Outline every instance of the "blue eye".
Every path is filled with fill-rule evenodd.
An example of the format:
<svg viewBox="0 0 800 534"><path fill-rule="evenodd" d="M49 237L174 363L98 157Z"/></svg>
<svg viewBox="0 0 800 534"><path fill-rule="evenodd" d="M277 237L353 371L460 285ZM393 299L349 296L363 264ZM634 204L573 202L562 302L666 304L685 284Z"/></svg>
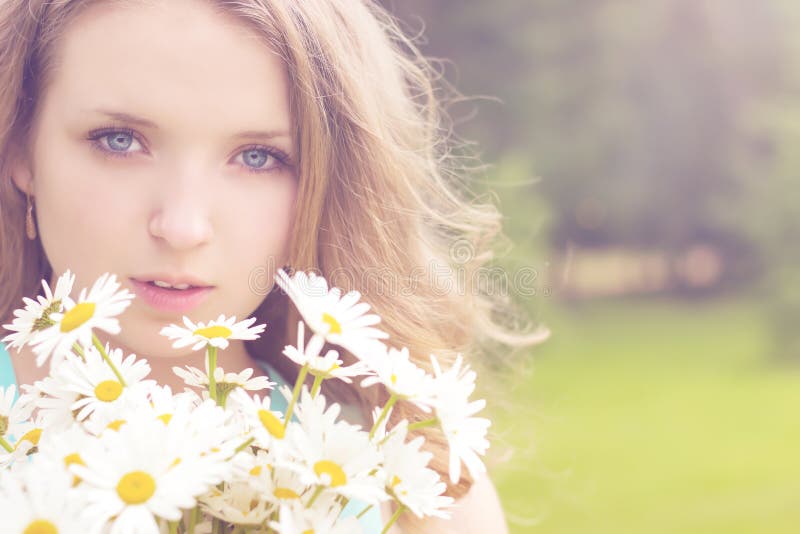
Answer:
<svg viewBox="0 0 800 534"><path fill-rule="evenodd" d="M259 169L264 166L270 156L270 154L264 149L257 149L248 149L242 152L244 164L253 168Z"/></svg>
<svg viewBox="0 0 800 534"><path fill-rule="evenodd" d="M132 144L134 140L133 136L125 132L117 132L106 136L107 142L110 149L117 151L126 151Z"/></svg>
<svg viewBox="0 0 800 534"><path fill-rule="evenodd" d="M288 165L288 156L278 149L260 146L251 146L243 150L237 154L236 161L245 167L247 171L255 173L268 172L279 169Z"/></svg>
<svg viewBox="0 0 800 534"><path fill-rule="evenodd" d="M109 128L89 133L88 139L92 141L93 146L105 154L111 156L128 156L144 150L133 131L126 129L113 129Z"/></svg>

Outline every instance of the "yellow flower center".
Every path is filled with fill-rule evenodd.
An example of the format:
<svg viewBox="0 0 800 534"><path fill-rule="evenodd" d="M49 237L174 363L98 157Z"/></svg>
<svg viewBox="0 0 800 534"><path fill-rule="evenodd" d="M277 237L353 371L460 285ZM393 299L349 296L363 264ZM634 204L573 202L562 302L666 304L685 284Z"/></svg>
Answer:
<svg viewBox="0 0 800 534"><path fill-rule="evenodd" d="M308 529L302 532L304 533L301 534L315 534L314 531L314 529Z"/></svg>
<svg viewBox="0 0 800 534"><path fill-rule="evenodd" d="M328 334L341 334L342 332L341 324L331 315L327 313L322 313L322 321L329 326Z"/></svg>
<svg viewBox="0 0 800 534"><path fill-rule="evenodd" d="M86 465L78 453L72 453L66 456L65 456L63 460L66 467L74 464L81 465ZM75 475L74 474L72 486L75 487L81 482L81 478Z"/></svg>
<svg viewBox="0 0 800 534"><path fill-rule="evenodd" d="M101 382L95 387L94 392L97 399L104 402L113 402L120 396L123 390L121 383L115 380L106 380Z"/></svg>
<svg viewBox="0 0 800 534"><path fill-rule="evenodd" d="M393 488L398 485L401 481L401 479L396 475L394 475L391 483L390 486L391 489L395 489Z"/></svg>
<svg viewBox="0 0 800 534"><path fill-rule="evenodd" d="M152 476L145 472L141 471L134 471L126 474L121 478L117 485L116 489L119 496L125 504L134 505L141 504L149 500L155 492L156 488L156 483Z"/></svg>
<svg viewBox="0 0 800 534"><path fill-rule="evenodd" d="M300 498L298 494L290 488L279 487L274 490L274 496L279 499L298 499Z"/></svg>
<svg viewBox="0 0 800 534"><path fill-rule="evenodd" d="M250 475L255 476L259 476L262 470L262 468L260 465L256 465L258 466L253 467L249 472Z"/></svg>
<svg viewBox="0 0 800 534"><path fill-rule="evenodd" d="M121 426L126 423L126 421L122 419L118 419L120 420L115 420L111 422L107 425L107 428L116 431L118 431Z"/></svg>
<svg viewBox="0 0 800 534"><path fill-rule="evenodd" d="M0 436L6 435L5 434L8 429L9 421L9 420L7 416L0 415Z"/></svg>
<svg viewBox="0 0 800 534"><path fill-rule="evenodd" d="M331 481L328 483L332 488L346 484L347 480L347 477L342 468L335 462L327 460L322 460L315 463L314 468L315 473L324 480L326 477Z"/></svg>
<svg viewBox="0 0 800 534"><path fill-rule="evenodd" d="M208 339L217 338L227 338L232 335L232 331L228 328L224 326L216 325L203 328L197 329L192 334L204 337Z"/></svg>
<svg viewBox="0 0 800 534"><path fill-rule="evenodd" d="M391 383L392 385L396 385L398 378L396 374L392 373L390 377Z"/></svg>
<svg viewBox="0 0 800 534"><path fill-rule="evenodd" d="M169 413L165 413L158 416L156 417L160 420L166 425L170 423L172 416L173 415Z"/></svg>
<svg viewBox="0 0 800 534"><path fill-rule="evenodd" d="M262 409L258 411L258 416L260 421L266 430L274 437L278 439L283 439L285 435L285 429L282 422L271 412Z"/></svg>
<svg viewBox="0 0 800 534"><path fill-rule="evenodd" d="M31 430L22 436L15 445L15 449L19 447L22 442L27 441L31 442L35 446L37 446L41 436L42 430L41 428L36 428Z"/></svg>
<svg viewBox="0 0 800 534"><path fill-rule="evenodd" d="M24 529L23 534L58 534L58 528L51 522L47 520L39 519L33 521Z"/></svg>
<svg viewBox="0 0 800 534"><path fill-rule="evenodd" d="M96 305L92 302L81 302L76 305L65 313L61 321L60 329L62 333L69 332L81 326L93 317Z"/></svg>
<svg viewBox="0 0 800 534"><path fill-rule="evenodd" d="M66 467L74 464L81 465L85 465L85 463L82 459L79 453L72 453L66 456L65 456L63 460Z"/></svg>

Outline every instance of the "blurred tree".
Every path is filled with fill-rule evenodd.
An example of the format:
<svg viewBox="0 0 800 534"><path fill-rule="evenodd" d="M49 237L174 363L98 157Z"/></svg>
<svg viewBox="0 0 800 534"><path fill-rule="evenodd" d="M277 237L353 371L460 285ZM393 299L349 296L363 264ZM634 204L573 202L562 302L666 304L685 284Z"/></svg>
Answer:
<svg viewBox="0 0 800 534"><path fill-rule="evenodd" d="M800 6L794 1L779 0L773 4L779 8L772 37L779 42L778 54L771 50L762 50L760 57L762 68L755 78L761 86L763 97L755 102L748 116L752 140L743 153L742 176L746 192L736 214L738 218L750 221L746 228L759 249L764 268L761 289L772 329L775 355L782 360L800 361L800 248L796 244L800 231L800 205L796 196L800 189L800 48Z"/></svg>
<svg viewBox="0 0 800 534"><path fill-rule="evenodd" d="M723 252L727 265L748 264L753 251L742 221L732 221L725 208L737 204L744 190L737 151L751 142L743 112L769 92L759 75L774 61L763 62L765 49L775 54L773 4L743 0L592 0L546 0L481 2L477 0L385 0L385 4L405 21L414 33L424 27L425 53L451 59L456 67L447 68L447 74L466 95L496 95L503 104L477 100L478 115L457 130L485 148L489 160L499 160L510 155L528 160L542 180L535 190L544 195L553 216L550 226L550 242L559 247L571 242L586 246L623 246L664 249L677 255L696 242L711 242ZM536 197L533 187L519 193ZM463 107L455 117L471 116Z"/></svg>

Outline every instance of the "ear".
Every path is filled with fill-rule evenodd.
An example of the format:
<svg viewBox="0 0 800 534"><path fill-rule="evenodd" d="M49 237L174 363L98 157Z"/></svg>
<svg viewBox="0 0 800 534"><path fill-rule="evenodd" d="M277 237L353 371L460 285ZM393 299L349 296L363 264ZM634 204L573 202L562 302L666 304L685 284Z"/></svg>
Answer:
<svg viewBox="0 0 800 534"><path fill-rule="evenodd" d="M11 160L11 177L15 185L21 192L29 194L33 196L34 192L33 175L32 168L27 157L20 151L14 151Z"/></svg>

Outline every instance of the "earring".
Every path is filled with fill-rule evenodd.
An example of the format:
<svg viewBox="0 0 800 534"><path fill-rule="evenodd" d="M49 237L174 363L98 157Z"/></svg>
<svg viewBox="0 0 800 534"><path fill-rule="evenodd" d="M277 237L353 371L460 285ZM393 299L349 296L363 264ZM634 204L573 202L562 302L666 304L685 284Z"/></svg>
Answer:
<svg viewBox="0 0 800 534"><path fill-rule="evenodd" d="M33 217L33 207L29 193L26 193L27 199L26 224L26 235L29 240L35 240L37 236L37 232Z"/></svg>

